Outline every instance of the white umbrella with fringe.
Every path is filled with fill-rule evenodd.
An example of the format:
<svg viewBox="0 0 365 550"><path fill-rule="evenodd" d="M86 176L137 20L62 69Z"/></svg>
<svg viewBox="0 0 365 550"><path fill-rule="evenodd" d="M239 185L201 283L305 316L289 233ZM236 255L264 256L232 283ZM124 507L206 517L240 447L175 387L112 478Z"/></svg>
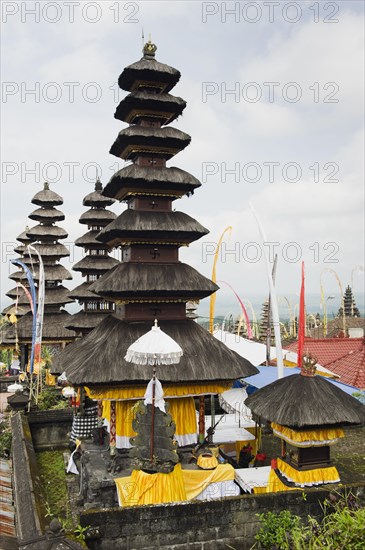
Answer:
<svg viewBox="0 0 365 550"><path fill-rule="evenodd" d="M220 405L226 412L231 414L236 413L239 415L239 422L242 418L244 421L248 421L252 420L252 414L250 409L245 405L245 401L248 397L247 392L245 388L233 388L220 394L219 395L219 401Z"/></svg>
<svg viewBox="0 0 365 550"><path fill-rule="evenodd" d="M170 365L179 363L183 352L182 348L168 335L159 328L157 319L155 319L154 325L149 332L143 335L134 342L128 349L125 356L125 360L132 363L140 365L149 365L153 366L153 376L147 387L145 395L145 405L152 404L151 435L151 460L153 459L154 443L154 425L155 405L165 413L165 404L163 398L162 386L156 377L156 365Z"/></svg>

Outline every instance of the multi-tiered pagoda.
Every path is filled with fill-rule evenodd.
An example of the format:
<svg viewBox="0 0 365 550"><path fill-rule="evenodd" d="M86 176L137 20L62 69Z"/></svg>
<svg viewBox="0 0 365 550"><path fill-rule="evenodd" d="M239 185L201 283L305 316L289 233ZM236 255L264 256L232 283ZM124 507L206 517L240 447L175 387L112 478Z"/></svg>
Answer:
<svg viewBox="0 0 365 550"><path fill-rule="evenodd" d="M62 281L66 279L72 279L70 272L59 263L61 259L69 256L69 249L58 240L67 238L68 234L64 229L56 225L56 222L64 220L64 213L55 207L63 204L63 199L56 193L50 190L47 182L43 189L34 196L31 202L39 207L30 214L29 218L38 222L38 224L27 230L26 234L41 257L44 265L45 285L44 319L42 337L44 344L64 347L66 343L74 340L74 334L63 327L70 314L61 309L64 305L73 301L68 295L69 289L63 286ZM19 342L29 347L32 340L32 313L30 311L20 319L17 325ZM25 245L23 251L25 262L34 274L34 279L37 285L39 278L39 270L37 254L30 254ZM20 270L9 277L14 280L23 282L26 278L24 272ZM27 352L25 360L27 363Z"/></svg>
<svg viewBox="0 0 365 550"><path fill-rule="evenodd" d="M108 404L106 415L110 422L111 444L128 447L132 420L126 401L141 398L152 375L151 367L127 363L124 358L128 347L150 329L155 317L163 330L181 346L184 355L178 365L161 366L157 369L176 427L175 435L180 445L196 442L197 434L196 415L193 397L219 393L229 388L233 379L254 374L258 371L248 361L229 349L193 320L186 316L186 303L207 297L219 288L188 265L179 261L179 249L192 243L207 234L208 230L191 217L175 209L176 201L187 195L191 195L201 184L195 177L177 167L167 167L166 163L190 143L191 136L169 125L181 115L186 105L184 100L169 93L180 79L180 71L155 60L155 46L149 42L144 48L144 54L141 60L125 68L119 78L119 86L130 93L120 102L115 114L116 118L129 124L118 136L111 148L111 153L130 163L114 175L103 191L103 195L126 203L127 209L101 231L97 238L104 246L121 248L122 262L89 286L89 290L106 300L117 303L116 313L108 316L89 334L67 348L53 364L53 372L66 371L68 380L75 385L88 386L90 397Z"/></svg>
<svg viewBox="0 0 365 550"><path fill-rule="evenodd" d="M105 315L114 311L114 303L97 296L89 290L89 286L101 276L119 263L119 261L109 256L107 247L96 239L96 235L107 225L117 217L114 213L105 208L111 205L116 201L101 194L102 188L102 183L98 180L95 185L95 190L83 198L83 205L91 208L82 214L79 220L81 224L87 225L88 231L75 241L75 245L84 249L85 254L83 258L73 266L73 271L79 271L86 280L69 294L70 298L77 300L83 305L83 310L73 315L67 320L66 327L80 335L85 335L98 325Z"/></svg>
<svg viewBox="0 0 365 550"><path fill-rule="evenodd" d="M10 304L12 305L6 307L2 312L3 315L8 315L15 314L18 318L22 316L26 313L30 311L30 307L29 300L24 291L19 285L6 293L7 296L12 299L16 303ZM27 235L27 231L30 229L27 226L24 231L17 237L17 240L20 244L14 247L14 252L19 255L18 260L23 262L25 261L24 254L26 248L32 241ZM26 289L28 285L26 279L22 284Z"/></svg>

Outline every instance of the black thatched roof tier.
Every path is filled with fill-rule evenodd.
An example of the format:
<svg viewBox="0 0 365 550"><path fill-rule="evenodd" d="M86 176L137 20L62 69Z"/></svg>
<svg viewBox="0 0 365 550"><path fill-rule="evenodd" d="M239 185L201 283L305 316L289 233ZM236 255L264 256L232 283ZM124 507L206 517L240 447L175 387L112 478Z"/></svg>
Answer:
<svg viewBox="0 0 365 550"><path fill-rule="evenodd" d="M89 300L98 301L103 301L103 298L97 296L92 292L88 290L89 286L93 283L91 282L85 281L74 289L68 293L69 297L73 299L76 299L80 301L85 301Z"/></svg>
<svg viewBox="0 0 365 550"><path fill-rule="evenodd" d="M114 115L115 118L130 124L136 123L142 117L144 118L149 117L155 120L159 120L164 124L168 124L181 115L186 106L186 102L181 98L165 93L158 94L145 91L135 91L125 97L118 106Z"/></svg>
<svg viewBox="0 0 365 550"><path fill-rule="evenodd" d="M209 231L195 220L186 214L178 211L172 212L140 211L127 209L97 235L97 239L111 246L118 244L127 244L133 242L155 242L178 243L190 243L209 233Z"/></svg>
<svg viewBox="0 0 365 550"><path fill-rule="evenodd" d="M29 303L29 301L24 292L22 288L14 287L13 289L9 290L5 295L12 299L16 300L17 295L19 295L18 299L18 303L21 304ZM22 283L22 284L27 287L28 285L27 281L26 281Z"/></svg>
<svg viewBox="0 0 365 550"><path fill-rule="evenodd" d="M14 247L14 252L20 255L23 255L25 250L26 250L26 245L22 244L18 245L19 246ZM29 240L28 244L31 244L31 241Z"/></svg>
<svg viewBox="0 0 365 550"><path fill-rule="evenodd" d="M28 234L29 238L34 241L38 240L42 241L51 240L55 240L67 238L68 234L63 228L57 226L49 225L41 225L39 224L29 229Z"/></svg>
<svg viewBox="0 0 365 550"><path fill-rule="evenodd" d="M27 234L28 230L29 232L29 227L27 226L25 230L25 231L22 232L17 238L18 241L23 243L26 244L30 244L31 242L31 240Z"/></svg>
<svg viewBox="0 0 365 550"><path fill-rule="evenodd" d="M365 422L365 407L358 400L347 394L326 379L318 375L313 377L296 374L278 380L256 391L246 399L245 404L256 414L270 421L294 428L303 428L313 426L317 426L341 424L356 424Z"/></svg>
<svg viewBox="0 0 365 550"><path fill-rule="evenodd" d="M189 145L191 138L189 135L173 127L167 127L159 128L134 125L124 129L119 133L117 138L110 150L110 153L125 160L133 160L136 155L143 153L151 154L152 153L161 156L166 159L169 159Z"/></svg>
<svg viewBox="0 0 365 550"><path fill-rule="evenodd" d="M44 185L44 189L36 194L31 201L32 203L41 206L55 206L63 204L63 200L61 196L54 192L49 189L49 186L46 182Z"/></svg>
<svg viewBox="0 0 365 550"><path fill-rule="evenodd" d="M67 378L72 384L95 385L106 385L146 383L152 378L152 367L127 363L124 359L128 347L140 337L151 329L151 322L126 322L113 315L109 315L87 336L71 345L55 358L52 368L52 372L62 372L66 369ZM157 376L162 383L169 382L195 383L234 380L243 376L250 376L259 372L251 363L234 352L192 320L178 321L159 322L160 327L182 347L184 353L178 365L157 366Z"/></svg>
<svg viewBox="0 0 365 550"><path fill-rule="evenodd" d="M61 243L36 243L32 245L41 255L43 259L59 258L71 256L69 250L66 246ZM33 260L37 260L37 258L33 251L31 251L32 256ZM29 256L29 253L26 249L24 252L24 256Z"/></svg>
<svg viewBox="0 0 365 550"><path fill-rule="evenodd" d="M50 305L50 304L63 306L68 303L72 303L74 300L69 297L69 289L68 289L62 285L58 285L57 287L51 288L46 288L45 297L45 305Z"/></svg>
<svg viewBox="0 0 365 550"><path fill-rule="evenodd" d="M101 194L102 190L102 185L99 179L95 185L95 190L84 197L83 202L83 206L98 207L106 207L112 205L115 201Z"/></svg>
<svg viewBox="0 0 365 550"><path fill-rule="evenodd" d="M60 264L53 265L49 265L45 264L44 267L45 281L57 281L68 280L72 279L72 275L65 267ZM23 271L17 271L9 276L9 278L16 281L20 281L27 280L25 275ZM37 267L35 267L35 271L34 280L38 282L39 276L39 271Z"/></svg>
<svg viewBox="0 0 365 550"><path fill-rule="evenodd" d="M108 224L116 218L116 214L110 210L100 209L91 208L85 212L80 216L79 221L82 224L93 225L104 226Z"/></svg>
<svg viewBox="0 0 365 550"><path fill-rule="evenodd" d="M42 342L51 341L72 341L76 335L70 331L64 327L71 315L62 309L59 313L48 313L45 309L42 336ZM21 318L17 324L18 336L20 341L25 342L31 342L32 336L32 314L28 313Z"/></svg>
<svg viewBox="0 0 365 550"><path fill-rule="evenodd" d="M3 309L2 314L3 316L7 315L16 314L17 317L20 317L24 315L30 311L30 307L27 307L24 305L18 303L18 306L16 307L15 303L12 304Z"/></svg>
<svg viewBox="0 0 365 550"><path fill-rule="evenodd" d="M169 92L176 84L179 80L181 75L178 70L168 65L159 62L151 56L145 56L138 61L126 67L119 77L118 84L120 88L127 91L131 91L136 89L149 87L164 92Z"/></svg>
<svg viewBox="0 0 365 550"><path fill-rule="evenodd" d="M69 297L69 290L62 285L57 285L59 286L52 288L47 286L45 293L45 304L58 304L62 305L68 303L72 303L74 300ZM20 287L19 294L18 303L22 305L28 305L29 301L23 290ZM15 300L17 295L17 288L15 288L10 290L6 295Z"/></svg>
<svg viewBox="0 0 365 550"><path fill-rule="evenodd" d="M106 246L96 239L96 236L99 234L100 230L91 230L86 233L80 237L75 240L75 245L86 249L104 249L105 247Z"/></svg>
<svg viewBox="0 0 365 550"><path fill-rule="evenodd" d="M136 164L132 164L123 168L116 173L105 187L103 191L104 195L115 198L120 201L125 199L129 195L133 195L133 193L150 193L163 195L164 193L168 195L181 196L185 194L193 193L195 189L199 188L201 184L198 179L185 171L175 167L164 167L158 168L137 166Z"/></svg>
<svg viewBox="0 0 365 550"><path fill-rule="evenodd" d="M196 300L204 298L217 291L219 287L190 266L184 263L164 264L156 264L127 262L121 263L91 284L89 290L104 297L112 299L131 299L152 297L157 298L170 298Z"/></svg>
<svg viewBox="0 0 365 550"><path fill-rule="evenodd" d="M28 216L30 219L42 222L47 222L47 221L52 223L57 221L61 221L65 219L65 215L59 210L55 208L39 208L35 210Z"/></svg>
<svg viewBox="0 0 365 550"><path fill-rule="evenodd" d="M73 271L79 271L85 274L90 273L96 273L94 274L103 273L111 269L118 265L119 265L119 261L107 255L88 255L83 258L72 267Z"/></svg>
<svg viewBox="0 0 365 550"><path fill-rule="evenodd" d="M80 311L80 312L70 316L70 319L67 320L65 327L70 330L81 331L88 331L93 329L104 319L108 312L103 313L99 312L90 312Z"/></svg>

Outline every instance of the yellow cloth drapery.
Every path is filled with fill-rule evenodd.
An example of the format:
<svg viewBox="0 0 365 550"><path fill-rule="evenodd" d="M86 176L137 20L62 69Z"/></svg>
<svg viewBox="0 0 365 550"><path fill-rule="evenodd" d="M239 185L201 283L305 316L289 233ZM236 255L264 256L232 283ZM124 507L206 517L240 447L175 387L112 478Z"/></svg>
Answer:
<svg viewBox="0 0 365 550"><path fill-rule="evenodd" d="M226 384L210 383L208 384L203 384L163 385L164 394L164 398L175 397L184 397L222 393L231 388L231 384ZM146 390L146 386L134 386L129 388L123 387L110 388L96 387L85 387L86 394L92 399L97 400L132 400L141 399L144 395Z"/></svg>
<svg viewBox="0 0 365 550"><path fill-rule="evenodd" d="M195 434L197 433L197 426L196 413L194 399L190 397L185 398L167 399L167 403L169 404L169 408L168 412L170 413L176 426L176 435Z"/></svg>
<svg viewBox="0 0 365 550"><path fill-rule="evenodd" d="M213 483L235 480L234 468L229 464L220 464L213 470L182 470L187 500L191 500L195 498L212 483Z"/></svg>
<svg viewBox="0 0 365 550"><path fill-rule="evenodd" d="M317 468L308 470L298 470L296 469L286 462L278 458L277 461L277 468L286 479L295 483L300 486L310 486L319 484L340 482L340 477L337 469L333 466L321 468Z"/></svg>
<svg viewBox="0 0 365 550"><path fill-rule="evenodd" d="M284 484L277 475L274 469L271 469L269 475L268 485L266 488L266 492L277 492L295 490L300 490L300 487L296 488L297 487L289 487ZM255 489L254 492L256 492Z"/></svg>
<svg viewBox="0 0 365 550"><path fill-rule="evenodd" d="M157 473L158 474L148 474L142 471L133 471L131 476L115 479L118 493L119 504L122 506L132 506L150 504L157 504L171 502L179 502L196 498L209 484L218 482L234 480L234 470L232 466L228 464L219 464L215 470L181 470L181 464L177 464L174 469L170 474Z"/></svg>
<svg viewBox="0 0 365 550"><path fill-rule="evenodd" d="M154 504L182 501L186 500L186 495L182 473L181 465L177 464L172 472L168 474L161 473L149 474L139 470L133 470L132 475L127 477L120 478L116 478L115 481L117 488L119 503L122 506L130 506Z"/></svg>
<svg viewBox="0 0 365 550"><path fill-rule="evenodd" d="M276 423L272 423L272 428L275 435L289 443L298 447L320 446L334 444L340 438L344 437L344 432L342 428L335 428L311 430L295 430L285 426Z"/></svg>
<svg viewBox="0 0 365 550"><path fill-rule="evenodd" d="M196 421L196 412L193 398L181 398L177 399L170 399L167 401L170 407L169 411L176 425L176 435L195 434L197 430ZM136 435L132 427L132 421L135 415L134 414L135 401L116 401L116 432L117 436L132 437ZM110 423L110 401L106 400L103 403L103 411L102 416Z"/></svg>
<svg viewBox="0 0 365 550"><path fill-rule="evenodd" d="M132 437L136 435L132 427L132 421L134 417L134 410L135 402L116 402L116 435L123 437ZM110 423L110 401L103 401L103 411L102 416Z"/></svg>

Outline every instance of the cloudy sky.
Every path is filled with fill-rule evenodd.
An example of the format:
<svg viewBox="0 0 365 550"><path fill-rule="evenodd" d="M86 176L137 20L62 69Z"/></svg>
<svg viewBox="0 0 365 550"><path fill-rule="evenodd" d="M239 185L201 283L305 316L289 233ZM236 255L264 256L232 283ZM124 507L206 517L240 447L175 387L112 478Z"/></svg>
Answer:
<svg viewBox="0 0 365 550"><path fill-rule="evenodd" d="M267 287L263 250L278 252L277 293L288 296L299 293L301 259L306 262L307 294L319 294L321 272L326 295L335 294L334 305L339 306L339 290L332 270L336 271L344 286L352 282L360 307L365 278L358 266L364 265L363 95L364 91L363 1L311 2L200 2L196 1L86 2L1 2L2 37L1 208L1 308L10 303L4 295L13 285L8 279L11 244L29 221L26 216L35 208L29 201L48 179L52 189L64 197L65 228L69 231L68 244L86 231L78 222L84 196L92 190L97 171L105 184L123 162L107 153L123 124L112 117L125 92L118 93L116 81L123 68L141 57L142 33L158 45L156 58L181 70L182 78L172 93L183 97L188 104L183 116L172 124L192 136L191 145L168 163L189 171L204 183L192 198L179 200L175 207L191 215L211 230L209 236L181 251L181 258L208 276L211 272L214 248L224 228L232 226L231 238L227 236L217 271L219 280L228 282L245 300L266 295ZM222 313L234 300L231 291L222 283L216 305ZM249 205L251 201L265 227L267 245L263 245ZM74 251L66 267L79 259L80 251ZM119 214L124 207L118 204L112 208ZM80 283L78 274L68 288Z"/></svg>

